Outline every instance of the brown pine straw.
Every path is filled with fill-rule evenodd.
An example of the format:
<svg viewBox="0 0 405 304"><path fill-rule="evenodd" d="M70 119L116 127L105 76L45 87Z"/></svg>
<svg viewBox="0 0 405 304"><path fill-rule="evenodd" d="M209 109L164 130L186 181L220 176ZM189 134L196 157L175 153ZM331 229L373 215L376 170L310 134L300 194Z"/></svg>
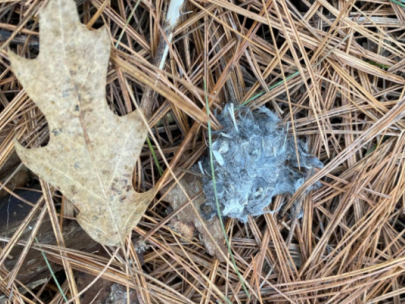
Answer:
<svg viewBox="0 0 405 304"><path fill-rule="evenodd" d="M39 201L27 202L18 193L26 185L12 186L13 177L22 169L17 161L1 179L0 189L32 207L10 238L0 230L0 299L10 299L10 303L63 303L62 295L49 275L35 288L19 280L19 275L27 267L25 262L33 251L42 251L58 271L61 288L68 299L82 304L77 282L78 273L86 273L122 285L129 292L134 290L140 303L405 303L405 218L404 214L405 170L405 118L405 59L405 12L402 0L391 1L263 0L240 1L220 0L188 0L182 11L181 22L176 27L164 69L160 70L153 63L163 29L162 25L169 1L141 1L132 18L127 21L138 0L82 0L77 2L82 21L91 29L107 25L113 45L120 43L111 56L106 88L108 103L118 116L134 111L133 99L140 103L144 91L154 91L149 127L155 139L152 143L159 165L164 171L163 180L147 143L134 170L134 186L137 191L145 191L157 184L166 184L174 180L167 167L167 162L177 178L181 178L207 149L206 134L207 121L203 77L206 78L210 112L220 111L228 101L253 107L265 106L277 113L295 138L308 142L311 152L322 160L326 167L317 171L292 198L279 196L269 203L268 212L282 207L281 211L250 219L246 225L228 218L225 224L237 267L249 292L247 296L229 258L222 262L208 255L197 234L190 242L170 225L176 218L163 194L156 198L126 244L125 251L104 247L98 252L85 252L66 247L61 225L75 218L63 212L66 202L44 181L38 182L34 176L27 187L43 193ZM4 173L14 152L13 137L29 147L46 144L48 137L47 122L11 72L6 52L7 47L27 58L35 58L38 53L38 12L47 1L31 0L0 1L0 173ZM45 219L50 219L55 242L34 242L38 229ZM308 194L302 201L302 211L293 219L295 200L315 181L321 181L321 188ZM4 267L9 258L17 260L13 268ZM211 117L214 130L222 128L215 118ZM31 228L29 238L21 238L22 233ZM20 253L12 258L9 254L17 248Z"/></svg>

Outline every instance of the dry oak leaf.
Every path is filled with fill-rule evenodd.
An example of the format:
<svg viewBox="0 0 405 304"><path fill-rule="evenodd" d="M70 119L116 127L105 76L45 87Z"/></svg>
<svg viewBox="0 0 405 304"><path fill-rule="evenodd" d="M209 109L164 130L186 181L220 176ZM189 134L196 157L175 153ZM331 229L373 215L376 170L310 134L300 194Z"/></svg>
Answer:
<svg viewBox="0 0 405 304"><path fill-rule="evenodd" d="M28 94L47 118L50 134L49 144L45 147L30 149L23 148L15 139L15 146L20 159L36 174L61 190L63 194L80 209L77 219L82 228L95 240L104 245L119 245L137 224L156 193L155 188L143 194L135 192L132 185L134 165L139 156L147 134L147 129L141 118L140 111L135 111L125 117L119 117L113 114L106 103L106 81L107 69L110 52L110 41L106 29L90 31L81 23L73 0L51 0L40 14L40 53L36 60L27 60L9 52L12 69Z"/></svg>
<svg viewBox="0 0 405 304"><path fill-rule="evenodd" d="M194 227L201 234L204 245L209 254L217 257L219 261L224 261L224 258L227 254L227 249L225 245L225 240L221 225L218 217L214 217L210 220L201 219L204 221L202 223L195 214L194 209L190 206L186 206L177 216L178 221L173 221L172 226L184 237L190 240L192 239L194 232ZM180 186L177 184L167 193L170 187L169 185L161 190L161 194L165 195L164 200L170 203L174 211L175 211L182 207L188 200ZM200 177L190 174L186 174L179 182L190 198L194 197L203 190L202 182ZM196 210L200 210L201 206L206 200L204 193L193 200ZM205 230L203 226L207 227Z"/></svg>

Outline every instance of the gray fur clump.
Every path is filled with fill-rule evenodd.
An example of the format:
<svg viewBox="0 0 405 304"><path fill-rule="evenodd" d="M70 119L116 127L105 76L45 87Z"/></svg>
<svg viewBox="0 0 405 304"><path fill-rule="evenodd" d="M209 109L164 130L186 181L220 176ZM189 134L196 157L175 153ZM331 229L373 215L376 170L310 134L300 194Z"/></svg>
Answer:
<svg viewBox="0 0 405 304"><path fill-rule="evenodd" d="M296 191L312 173L314 168L320 168L324 165L314 156L310 155L304 142L298 140L298 151L301 170L298 170L298 166L294 138L288 134L288 130L280 125L278 117L264 106L253 112L245 107L239 109L235 118L232 104L228 104L218 118L224 129L212 133L216 135L216 139L212 144L217 195L222 216L238 219L243 222L247 222L248 215L257 216L264 214L263 208L269 205L273 197L279 194L286 194L293 195ZM203 191L207 200L205 204L201 206L201 211L204 217L208 219L212 218L217 212L213 182L211 178L211 166L209 157L206 157L199 162L199 168L207 177L203 179ZM318 188L321 184L315 183L307 191Z"/></svg>

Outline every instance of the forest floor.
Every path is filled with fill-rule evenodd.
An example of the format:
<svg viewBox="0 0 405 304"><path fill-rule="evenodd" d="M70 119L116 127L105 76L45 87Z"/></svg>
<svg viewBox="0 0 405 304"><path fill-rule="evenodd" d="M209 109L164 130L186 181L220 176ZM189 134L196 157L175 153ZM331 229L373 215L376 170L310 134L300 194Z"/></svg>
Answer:
<svg viewBox="0 0 405 304"><path fill-rule="evenodd" d="M147 91L152 92L149 102L148 128L149 134L134 168L134 189L141 193L158 186L159 191L123 247L103 246L92 240L76 222L77 208L60 192L51 187L21 163L15 151L14 137L25 146L35 142L45 147L49 139L47 121L11 70L7 49L27 58L37 58L41 44L39 12L50 1L28 0L2 0L0 7L0 303L203 303L405 303L405 120L405 0L358 1L354 0L186 0L178 24L168 32L165 21L170 1L128 0L76 0L81 22L91 31L106 26L111 42L112 53L107 75L107 103L115 114L122 116L134 111ZM224 217L222 229L218 217L211 222L201 218L196 207L204 201L200 186L192 184L193 167L201 157L208 155L211 132L222 129L213 113L220 113L231 102L238 106L243 104L253 110L263 106L273 111L287 127L291 137L306 142L310 152L323 163L294 195L278 195L271 200L263 215L249 217L247 223ZM159 41L169 42L167 58L159 68L155 57L160 56ZM180 181L190 197L175 193ZM304 196L304 191L317 181L321 185Z"/></svg>

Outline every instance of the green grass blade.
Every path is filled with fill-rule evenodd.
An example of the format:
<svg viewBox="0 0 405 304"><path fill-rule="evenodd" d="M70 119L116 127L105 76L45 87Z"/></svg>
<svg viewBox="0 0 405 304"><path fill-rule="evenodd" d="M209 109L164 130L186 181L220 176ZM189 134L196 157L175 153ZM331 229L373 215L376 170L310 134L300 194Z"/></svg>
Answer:
<svg viewBox="0 0 405 304"><path fill-rule="evenodd" d="M68 302L68 300L61 287L56 277L48 260L45 253L41 250L41 253L51 274L52 277L65 302ZM36 241L39 247L41 247L39 242L37 238L35 236L35 241Z"/></svg>
<svg viewBox="0 0 405 304"><path fill-rule="evenodd" d="M244 280L237 267L236 262L232 253L231 247L228 239L226 230L223 221L221 213L218 199L217 195L215 175L214 168L213 160L212 143L211 120L208 120L208 132L209 146L209 150L211 169L213 185L217 210L218 215L225 240L231 260L233 264L234 269L242 285L244 290L250 299L250 295L245 284L244 285ZM209 104L208 100L206 84L205 79L203 79L204 85L205 97L206 101L207 115L210 116Z"/></svg>
<svg viewBox="0 0 405 304"><path fill-rule="evenodd" d="M147 137L147 141L149 148L151 152L156 165L160 176L164 175L163 174L163 170L161 168L157 158L156 154L152 145L150 141L149 137Z"/></svg>

